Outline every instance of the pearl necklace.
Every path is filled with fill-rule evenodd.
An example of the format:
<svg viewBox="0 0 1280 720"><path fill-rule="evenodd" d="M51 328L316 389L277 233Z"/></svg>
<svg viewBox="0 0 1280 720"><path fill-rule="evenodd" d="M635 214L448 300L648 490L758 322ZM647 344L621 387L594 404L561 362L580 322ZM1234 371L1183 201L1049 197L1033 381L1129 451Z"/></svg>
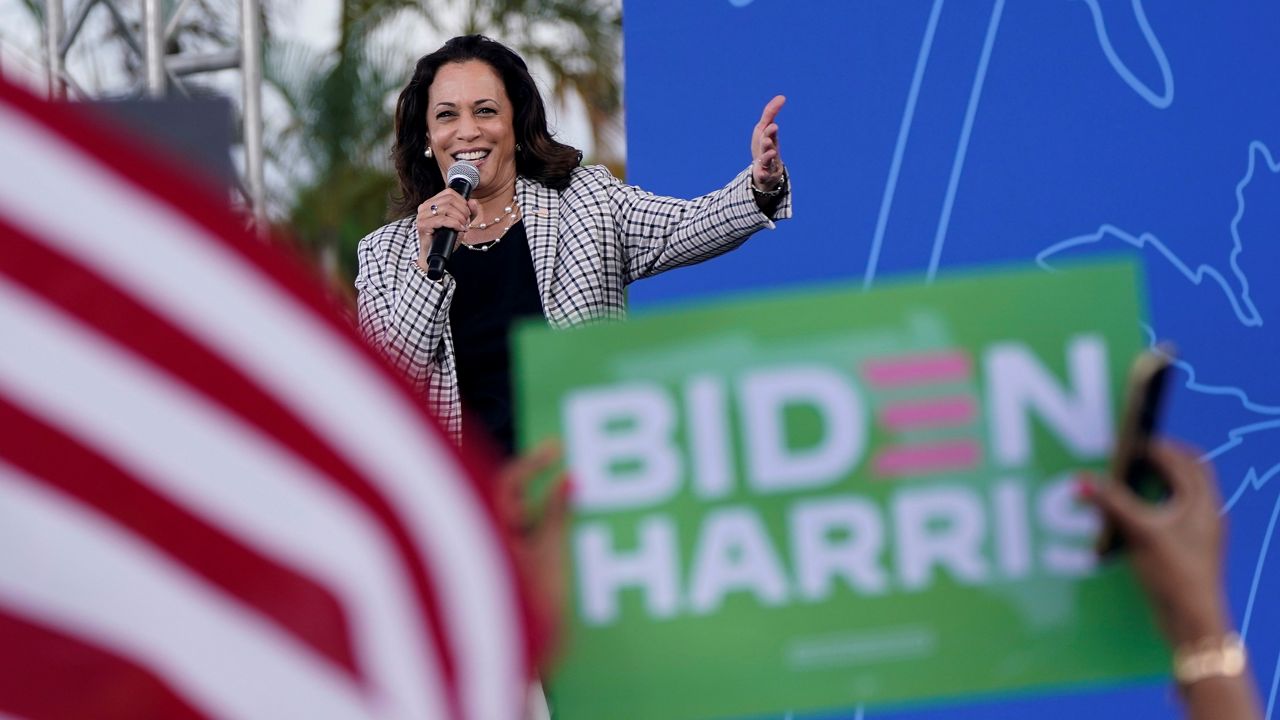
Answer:
<svg viewBox="0 0 1280 720"><path fill-rule="evenodd" d="M503 220L505 215L510 221L498 236L491 240L473 244L462 243L462 247L479 252L486 252L495 247L516 222L519 210L516 206L516 196L513 195L511 204L503 208L503 214L497 216L490 222L472 223L468 225L468 229L474 228L480 230L484 230L489 227L495 226Z"/></svg>

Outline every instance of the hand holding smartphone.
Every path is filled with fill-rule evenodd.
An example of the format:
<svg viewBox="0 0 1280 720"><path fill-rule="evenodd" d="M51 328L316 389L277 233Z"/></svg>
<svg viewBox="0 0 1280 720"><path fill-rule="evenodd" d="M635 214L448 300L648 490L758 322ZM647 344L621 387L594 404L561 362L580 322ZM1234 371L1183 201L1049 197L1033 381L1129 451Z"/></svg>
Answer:
<svg viewBox="0 0 1280 720"><path fill-rule="evenodd" d="M1138 355L1131 368L1123 412L1111 464L1111 474L1114 479L1126 483L1137 496L1149 502L1160 503L1170 497L1170 485L1156 469L1149 456L1151 439L1155 431L1174 354L1174 348L1168 344L1162 343ZM1105 556L1118 551L1124 547L1124 537L1108 522L1103 528L1098 541L1099 552Z"/></svg>

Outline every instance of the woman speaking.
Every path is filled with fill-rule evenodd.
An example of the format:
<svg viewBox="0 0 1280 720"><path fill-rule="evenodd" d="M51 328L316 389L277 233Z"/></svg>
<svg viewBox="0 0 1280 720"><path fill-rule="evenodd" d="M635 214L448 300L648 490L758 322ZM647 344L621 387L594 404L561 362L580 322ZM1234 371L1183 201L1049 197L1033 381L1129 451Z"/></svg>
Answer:
<svg viewBox="0 0 1280 720"><path fill-rule="evenodd" d="M753 233L791 215L789 184L778 150L776 116L785 99L778 95L767 104L751 136L752 164L721 189L692 200L660 197L621 182L600 166L580 168L581 152L550 137L543 101L523 59L505 46L481 35L458 36L419 60L397 103L393 155L400 185L392 215L402 217L365 237L359 245L358 312L362 331L404 372L454 437L461 439L463 411L483 425L508 455L514 442L508 331L514 321L541 314L555 329L625 314L624 286L637 279L705 260L738 246ZM456 231L459 244L438 281L428 277L427 264L433 233L441 228ZM480 176L468 200L445 184L449 169L462 160L475 166Z"/></svg>

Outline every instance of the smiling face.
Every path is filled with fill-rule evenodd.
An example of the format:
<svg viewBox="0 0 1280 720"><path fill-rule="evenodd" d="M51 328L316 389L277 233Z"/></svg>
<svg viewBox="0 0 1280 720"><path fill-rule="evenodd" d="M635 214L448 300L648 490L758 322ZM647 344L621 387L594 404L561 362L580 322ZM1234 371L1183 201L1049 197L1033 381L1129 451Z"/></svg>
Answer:
<svg viewBox="0 0 1280 720"><path fill-rule="evenodd" d="M448 168L461 159L474 163L480 173L480 183L472 195L480 200L501 192L511 193L516 174L514 118L515 114L500 77L492 67L483 61L473 60L460 63L448 63L439 68L428 91L426 121L428 141L442 176L447 176Z"/></svg>

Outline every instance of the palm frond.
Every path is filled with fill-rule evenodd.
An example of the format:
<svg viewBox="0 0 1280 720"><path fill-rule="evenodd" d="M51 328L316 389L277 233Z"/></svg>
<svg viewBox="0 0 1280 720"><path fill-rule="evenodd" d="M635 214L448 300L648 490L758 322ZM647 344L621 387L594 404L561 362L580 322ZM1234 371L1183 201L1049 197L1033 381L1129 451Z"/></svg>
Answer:
<svg viewBox="0 0 1280 720"><path fill-rule="evenodd" d="M392 31L420 21L440 36L482 31L510 46L527 59L547 84L550 99L563 106L572 95L579 95L585 103L598 158L618 164L613 150L621 107L621 8L617 0L342 0L338 48L326 59L274 39L268 43L267 80L278 89L294 118L282 127L274 161L295 171L310 173L309 180L301 183L291 205L291 220L304 245L319 255L336 256L347 280L354 275L354 243L385 218L386 200L395 183L388 159L393 126L389 99L402 87L422 46L406 49ZM297 148L306 158L289 163L288 156Z"/></svg>

